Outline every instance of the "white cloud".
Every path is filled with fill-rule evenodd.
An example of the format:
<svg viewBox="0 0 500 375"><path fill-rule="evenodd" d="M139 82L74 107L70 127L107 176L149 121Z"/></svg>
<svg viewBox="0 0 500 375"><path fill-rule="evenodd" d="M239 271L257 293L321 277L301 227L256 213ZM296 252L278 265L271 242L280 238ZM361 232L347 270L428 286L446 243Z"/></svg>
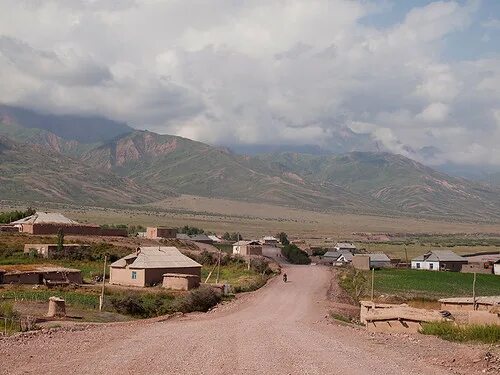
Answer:
<svg viewBox="0 0 500 375"><path fill-rule="evenodd" d="M203 1L193 0L150 1L4 0L0 8L0 101L58 112L95 113L126 121L139 128L178 134L213 143L313 143L323 145L336 144L347 125L364 141L372 139L391 151L407 154L409 149L440 148L442 161L462 161L468 158L476 163L500 163L500 159L494 159L500 144L496 111L500 98L500 57L463 61L446 61L441 52L449 35L468 27L473 21L479 2L439 1L410 10L397 24L377 28L363 25L363 17L375 14L382 17L390 9L385 3L348 0L288 0L239 2L226 0ZM482 23L491 30L497 23L492 19Z"/></svg>

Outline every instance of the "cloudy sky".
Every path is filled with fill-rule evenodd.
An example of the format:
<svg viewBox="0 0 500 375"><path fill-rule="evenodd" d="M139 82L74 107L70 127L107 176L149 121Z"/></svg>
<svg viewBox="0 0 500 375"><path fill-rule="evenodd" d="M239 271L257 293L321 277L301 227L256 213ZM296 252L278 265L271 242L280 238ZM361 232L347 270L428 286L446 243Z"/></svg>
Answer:
<svg viewBox="0 0 500 375"><path fill-rule="evenodd" d="M312 144L328 147L344 137L370 139L390 151L423 158L430 164L449 162L472 165L500 165L500 1L351 0L163 0L0 0L0 102L56 113L90 113L125 121L137 128L179 135L216 144Z"/></svg>

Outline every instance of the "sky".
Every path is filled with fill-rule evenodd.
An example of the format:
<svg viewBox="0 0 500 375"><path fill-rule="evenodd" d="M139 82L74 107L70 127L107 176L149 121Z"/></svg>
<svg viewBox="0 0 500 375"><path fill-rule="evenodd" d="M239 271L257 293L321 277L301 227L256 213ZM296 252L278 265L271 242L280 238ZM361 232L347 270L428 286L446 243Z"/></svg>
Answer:
<svg viewBox="0 0 500 375"><path fill-rule="evenodd" d="M1 0L0 8L0 102L53 113L90 114L127 122L135 128L182 136L214 144L277 144L330 146L345 140L355 145L357 139L368 140L382 149L412 157L432 165L451 163L463 165L500 167L500 0L435 1L413 0L288 0L113 0Z"/></svg>

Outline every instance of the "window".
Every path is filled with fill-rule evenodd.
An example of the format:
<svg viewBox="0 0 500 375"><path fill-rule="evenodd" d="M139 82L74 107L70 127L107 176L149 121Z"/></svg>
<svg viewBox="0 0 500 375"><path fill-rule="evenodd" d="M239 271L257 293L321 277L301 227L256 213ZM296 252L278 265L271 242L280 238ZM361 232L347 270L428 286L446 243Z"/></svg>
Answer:
<svg viewBox="0 0 500 375"><path fill-rule="evenodd" d="M416 263L416 268L419 269L420 269L420 263Z"/></svg>
<svg viewBox="0 0 500 375"><path fill-rule="evenodd" d="M434 269L434 264L432 263L429 264L429 269L432 270Z"/></svg>
<svg viewBox="0 0 500 375"><path fill-rule="evenodd" d="M133 280L137 279L137 273L136 271L132 271L131 277Z"/></svg>

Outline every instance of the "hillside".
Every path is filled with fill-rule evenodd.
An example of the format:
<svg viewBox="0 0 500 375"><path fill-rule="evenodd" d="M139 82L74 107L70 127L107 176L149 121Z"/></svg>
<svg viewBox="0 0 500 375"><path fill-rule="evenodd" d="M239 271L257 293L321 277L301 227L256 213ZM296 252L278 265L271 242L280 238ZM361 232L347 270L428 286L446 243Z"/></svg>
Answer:
<svg viewBox="0 0 500 375"><path fill-rule="evenodd" d="M400 155L380 153L354 152L343 155L316 156L292 153L285 153L259 156L259 160L269 164L272 168L290 173L294 173L310 181L326 187L331 185L340 186L352 192L371 197L392 208L408 214L415 214L459 218L468 218L473 217L483 219L500 218L500 190L494 187L482 185L467 180L446 175Z"/></svg>
<svg viewBox="0 0 500 375"><path fill-rule="evenodd" d="M118 204L145 203L160 199L165 196L151 188L140 185L128 179L117 176L111 172L99 171L89 167L79 161L48 150L43 147L16 143L5 137L0 136L0 197L5 200L17 200L74 203L92 205L105 205L109 206Z"/></svg>
<svg viewBox="0 0 500 375"><path fill-rule="evenodd" d="M179 193L253 201L263 201L289 206L312 208L318 210L337 209L358 211L362 209L370 211L380 210L385 208L374 200L364 198L339 186L330 186L327 191L293 174L276 171L257 159L245 157L198 142L176 136L162 135L144 131L137 131L86 153L83 157L84 162L97 168L113 171L120 175L128 177L136 181L144 181L156 189L172 188Z"/></svg>

